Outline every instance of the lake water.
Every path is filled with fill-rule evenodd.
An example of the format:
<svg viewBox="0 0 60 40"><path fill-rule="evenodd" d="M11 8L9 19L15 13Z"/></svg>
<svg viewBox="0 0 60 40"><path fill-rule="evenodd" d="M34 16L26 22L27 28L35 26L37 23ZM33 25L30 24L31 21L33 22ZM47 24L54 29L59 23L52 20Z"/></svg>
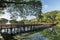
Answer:
<svg viewBox="0 0 60 40"><path fill-rule="evenodd" d="M48 38L46 38L39 33L35 33L31 35L30 35L25 39L22 40L48 40Z"/></svg>

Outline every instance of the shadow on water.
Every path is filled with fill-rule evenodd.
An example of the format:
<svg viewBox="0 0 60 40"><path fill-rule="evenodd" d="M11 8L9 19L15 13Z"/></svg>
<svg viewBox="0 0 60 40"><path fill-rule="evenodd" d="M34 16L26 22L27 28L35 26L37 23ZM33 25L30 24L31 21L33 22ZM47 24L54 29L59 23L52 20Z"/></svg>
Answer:
<svg viewBox="0 0 60 40"><path fill-rule="evenodd" d="M16 40L12 37L15 36L7 33L3 33L0 35L2 35L4 40Z"/></svg>
<svg viewBox="0 0 60 40"><path fill-rule="evenodd" d="M13 35L9 35L9 34L7 34L8 36L6 36L6 34L4 35L4 34L2 34L4 38L5 37L4 40L49 40L39 33L39 32L38 33L35 33L28 36L24 38L16 39L13 38ZM8 37L9 36L9 37Z"/></svg>

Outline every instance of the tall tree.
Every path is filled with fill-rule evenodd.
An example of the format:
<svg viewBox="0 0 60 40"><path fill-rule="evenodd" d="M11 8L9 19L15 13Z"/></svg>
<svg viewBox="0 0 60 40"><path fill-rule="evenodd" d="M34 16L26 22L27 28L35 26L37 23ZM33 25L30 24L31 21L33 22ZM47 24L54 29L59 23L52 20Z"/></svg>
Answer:
<svg viewBox="0 0 60 40"><path fill-rule="evenodd" d="M18 17L19 16L23 18L26 18L26 16L31 15L36 16L36 17L41 13L42 5L40 0L39 1L37 0L4 0L4 1L6 4L6 11L10 13L11 14L11 18L14 19Z"/></svg>
<svg viewBox="0 0 60 40"><path fill-rule="evenodd" d="M58 12L56 11L52 11L51 13L50 11L47 17L51 19L53 23L55 21L56 15Z"/></svg>

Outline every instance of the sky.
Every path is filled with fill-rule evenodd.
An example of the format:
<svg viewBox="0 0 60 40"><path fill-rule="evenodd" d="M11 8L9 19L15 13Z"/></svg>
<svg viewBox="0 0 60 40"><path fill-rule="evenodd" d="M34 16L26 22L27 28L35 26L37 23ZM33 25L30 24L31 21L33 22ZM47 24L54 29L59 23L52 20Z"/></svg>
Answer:
<svg viewBox="0 0 60 40"><path fill-rule="evenodd" d="M42 10L43 14L45 12L56 10L60 10L60 0L41 0L42 4ZM7 13L2 16L0 18L4 18L9 19L11 17L7 14L9 13ZM32 19L36 17L33 16L29 17L31 16L27 17L27 19ZM18 19L20 19L19 17Z"/></svg>
<svg viewBox="0 0 60 40"><path fill-rule="evenodd" d="M42 12L46 12L56 10L60 10L60 0L41 0L42 4Z"/></svg>

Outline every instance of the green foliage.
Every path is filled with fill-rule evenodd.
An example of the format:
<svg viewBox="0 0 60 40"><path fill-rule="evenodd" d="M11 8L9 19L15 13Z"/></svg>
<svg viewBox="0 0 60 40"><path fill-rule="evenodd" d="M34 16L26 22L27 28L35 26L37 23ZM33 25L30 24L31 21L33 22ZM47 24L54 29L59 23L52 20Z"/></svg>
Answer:
<svg viewBox="0 0 60 40"><path fill-rule="evenodd" d="M4 1L7 1L7 3L5 3L6 4L6 7L3 10L7 10L3 13L8 12L11 15L11 19L17 19L19 15L19 17L21 17L21 18L25 18L30 15L30 16L36 16L37 17L38 15L41 14L41 10L42 10L42 4L40 0L4 0ZM21 2L22 4L16 4ZM0 0L3 1L3 0ZM23 2L23 3L22 2Z"/></svg>
<svg viewBox="0 0 60 40"><path fill-rule="evenodd" d="M27 21L27 25L29 22L30 24L37 23L37 24L40 23L48 23L57 22L59 23L55 26L51 28L46 29L40 32L40 34L41 34L45 37L46 37L50 40L60 40L60 11L50 11L52 12L47 12L39 15L38 18L32 19L33 20L23 21L26 23ZM52 15L52 19L51 17Z"/></svg>
<svg viewBox="0 0 60 40"><path fill-rule="evenodd" d="M0 21L0 23L7 23L9 21L7 19L3 18L1 18Z"/></svg>
<svg viewBox="0 0 60 40"><path fill-rule="evenodd" d="M42 14L43 18L42 18L41 22L49 22L47 23L52 22L58 22L56 21L60 20L60 15L59 17L60 11L50 11L52 12L47 12ZM38 17L41 19L41 16Z"/></svg>
<svg viewBox="0 0 60 40"><path fill-rule="evenodd" d="M18 23L18 21L14 20L10 20L10 23Z"/></svg>
<svg viewBox="0 0 60 40"><path fill-rule="evenodd" d="M25 4L8 4L11 6L8 6L6 10L8 11L6 12L9 12L12 16L10 17L13 17L18 18L16 16L18 16L22 18L26 18L26 16L32 15L37 17L40 13L41 15L42 5L41 1L33 0L28 0L30 1L26 0L12 0L10 1L21 2L25 2ZM16 14L17 14L18 15L16 15Z"/></svg>
<svg viewBox="0 0 60 40"><path fill-rule="evenodd" d="M34 19L28 20L23 21L28 24L29 22L29 24L32 23L30 24L34 23L38 23L36 24L41 23L50 23L54 22L58 23L56 22L60 23L60 11L50 11L52 12L48 12L38 15L38 17ZM51 18L51 16L52 16L52 17Z"/></svg>
<svg viewBox="0 0 60 40"><path fill-rule="evenodd" d="M59 16L60 12L60 11L50 11L52 12L47 12L43 14L42 13L43 17L42 19L44 20L40 21L46 23L47 22L48 23L57 22L59 23L55 26L51 28L47 29L44 30L40 32L42 35L46 37L50 40L60 40L60 25L59 27L60 23L60 14ZM51 16L52 16L52 17L51 18Z"/></svg>
<svg viewBox="0 0 60 40"><path fill-rule="evenodd" d="M25 22L25 20L22 20L17 22L20 24L24 24Z"/></svg>
<svg viewBox="0 0 60 40"><path fill-rule="evenodd" d="M45 30L39 33L41 33L42 34L50 40L60 40L60 27L56 26Z"/></svg>
<svg viewBox="0 0 60 40"><path fill-rule="evenodd" d="M0 15L4 14L4 13L1 9L0 11Z"/></svg>

